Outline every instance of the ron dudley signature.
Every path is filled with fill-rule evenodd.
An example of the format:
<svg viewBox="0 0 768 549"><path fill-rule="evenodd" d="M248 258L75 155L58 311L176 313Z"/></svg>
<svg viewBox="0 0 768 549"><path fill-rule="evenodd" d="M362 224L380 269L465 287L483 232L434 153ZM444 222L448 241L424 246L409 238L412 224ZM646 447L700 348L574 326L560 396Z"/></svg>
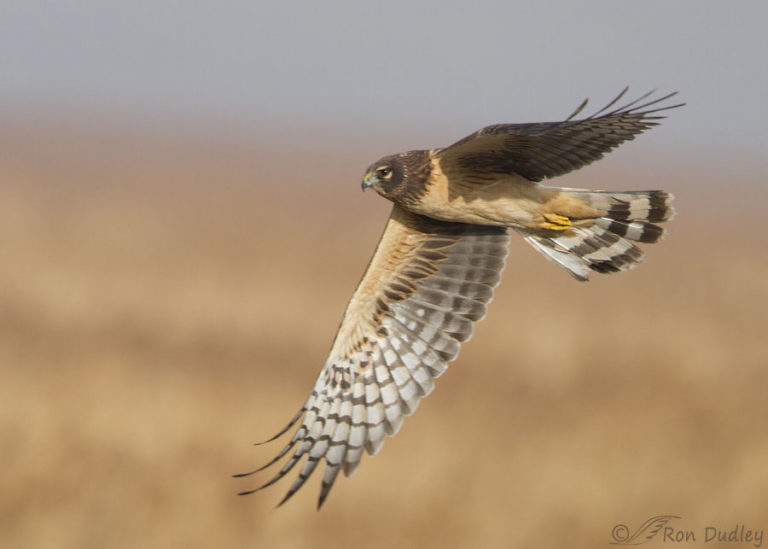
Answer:
<svg viewBox="0 0 768 549"><path fill-rule="evenodd" d="M764 533L762 529L749 528L743 524L737 524L733 527L707 526L696 530L680 528L672 522L682 517L674 515L658 515L647 520L632 532L625 524L617 524L611 531L612 545L638 545L654 541L664 543L679 544L697 542L702 543L739 543L750 544L757 548L762 546Z"/></svg>

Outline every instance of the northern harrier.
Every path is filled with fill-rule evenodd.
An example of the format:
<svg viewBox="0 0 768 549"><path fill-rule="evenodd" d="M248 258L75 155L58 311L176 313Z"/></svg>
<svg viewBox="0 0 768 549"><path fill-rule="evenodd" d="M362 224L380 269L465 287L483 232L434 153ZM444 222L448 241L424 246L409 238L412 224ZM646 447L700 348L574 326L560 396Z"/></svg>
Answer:
<svg viewBox="0 0 768 549"><path fill-rule="evenodd" d="M272 465L294 449L283 468L268 482L244 495L271 485L287 474L306 454L307 458L281 504L288 500L305 482L323 458L326 462L318 503L321 507L341 469L348 477L357 469L364 451L374 456L381 448L387 435L397 434L405 416L415 411L421 399L432 391L435 380L458 355L460 344L472 337L473 323L483 318L507 258L508 228L513 229L535 248L578 280L587 281L590 270L607 274L636 267L644 255L632 241L652 243L662 239L665 230L655 224L672 218L671 194L659 190L615 192L544 186L538 182L585 166L665 118L659 113L682 105L658 106L675 93L642 103L650 94L611 111L626 89L608 105L588 118L575 120L587 101L563 122L489 125L446 148L412 151L385 157L369 166L362 183L363 189L371 188L395 204L375 252L345 312L329 356L308 399L288 425L268 441L275 440L299 422L298 429L283 450L265 466L240 476L249 475Z"/></svg>

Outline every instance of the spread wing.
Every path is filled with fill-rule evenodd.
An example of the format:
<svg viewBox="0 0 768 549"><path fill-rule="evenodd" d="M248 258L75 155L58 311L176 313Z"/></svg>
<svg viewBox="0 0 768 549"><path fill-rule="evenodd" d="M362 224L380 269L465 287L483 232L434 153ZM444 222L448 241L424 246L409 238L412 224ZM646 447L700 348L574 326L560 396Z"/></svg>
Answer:
<svg viewBox="0 0 768 549"><path fill-rule="evenodd" d="M628 92L626 88L605 107L586 119L574 120L587 104L586 99L573 114L563 121L519 124L499 124L486 127L446 148L436 151L443 173L470 181L481 181L515 173L534 182L564 174L598 160L605 154L636 135L657 124L664 116L657 113L684 105L657 106L662 102L674 96L676 92L643 103L654 92L649 92L636 100L609 111Z"/></svg>
<svg viewBox="0 0 768 549"><path fill-rule="evenodd" d="M276 439L298 423L297 431L280 453L264 467L239 476L246 476L271 466L291 451L289 459L275 476L260 487L243 493L251 493L274 483L284 476L306 455L297 478L280 504L288 500L307 480L322 459L326 461L317 508L324 502L340 470L349 476L356 470L365 449L371 456L379 451L387 435L396 435L405 416L415 411L421 399L431 392L434 381L458 355L460 344L472 336L474 322L483 318L502 271L507 253L508 236L504 228L441 222L409 212L395 205L375 253L347 308L328 358L309 397L293 420L270 441Z"/></svg>

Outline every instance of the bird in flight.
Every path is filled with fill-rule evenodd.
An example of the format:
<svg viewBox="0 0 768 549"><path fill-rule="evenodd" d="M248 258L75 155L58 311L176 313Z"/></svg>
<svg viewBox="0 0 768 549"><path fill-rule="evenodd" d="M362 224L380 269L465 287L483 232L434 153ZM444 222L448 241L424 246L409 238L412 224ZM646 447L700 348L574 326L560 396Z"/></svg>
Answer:
<svg viewBox="0 0 768 549"><path fill-rule="evenodd" d="M384 157L369 167L362 181L363 190L371 188L395 204L370 263L347 307L329 355L307 400L289 424L267 442L277 439L298 423L297 429L285 447L267 465L236 477L248 476L273 465L290 453L285 465L262 486L240 493L246 495L271 485L286 475L306 456L297 477L279 506L299 490L323 459L325 463L318 502L320 509L340 471L349 476L357 469L364 452L375 456L388 436L396 435L404 420L433 389L435 380L458 355L460 345L471 337L474 323L483 318L505 264L510 229L579 281L587 281L591 271L609 273L635 268L643 259L643 253L633 242L654 243L665 235L659 224L673 217L672 195L661 190L612 192L540 185L541 181L587 166L624 142L657 124L665 111L684 104L663 104L677 92L653 100L650 93L622 106L615 107L627 91L626 87L611 103L587 118L575 119L587 104L586 100L565 121L490 125L445 148L412 151Z"/></svg>

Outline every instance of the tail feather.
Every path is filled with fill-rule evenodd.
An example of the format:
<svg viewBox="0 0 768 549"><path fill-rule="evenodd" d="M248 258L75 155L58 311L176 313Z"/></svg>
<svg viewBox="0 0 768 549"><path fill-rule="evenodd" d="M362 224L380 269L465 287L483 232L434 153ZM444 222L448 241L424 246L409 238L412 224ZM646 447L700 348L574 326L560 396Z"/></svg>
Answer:
<svg viewBox="0 0 768 549"><path fill-rule="evenodd" d="M645 221L655 223L669 221L674 217L675 211L671 204L674 197L671 193L659 190L645 191L630 191L622 192L598 191L564 188L558 189L588 204L599 211L605 217L613 220L626 221Z"/></svg>
<svg viewBox="0 0 768 549"><path fill-rule="evenodd" d="M578 280L588 281L590 271L609 273L633 269L644 260L644 252L630 241L653 243L662 240L666 230L655 224L671 219L675 212L671 205L672 195L663 191L638 191L624 192L590 191L575 189L561 189L596 209L600 217L573 219L573 226L565 231L517 229L530 244L549 259L562 267Z"/></svg>
<svg viewBox="0 0 768 549"><path fill-rule="evenodd" d="M655 224L645 221L620 221L605 217L594 219L594 224L599 227L626 239L646 243L654 243L663 239L666 233L665 229Z"/></svg>

